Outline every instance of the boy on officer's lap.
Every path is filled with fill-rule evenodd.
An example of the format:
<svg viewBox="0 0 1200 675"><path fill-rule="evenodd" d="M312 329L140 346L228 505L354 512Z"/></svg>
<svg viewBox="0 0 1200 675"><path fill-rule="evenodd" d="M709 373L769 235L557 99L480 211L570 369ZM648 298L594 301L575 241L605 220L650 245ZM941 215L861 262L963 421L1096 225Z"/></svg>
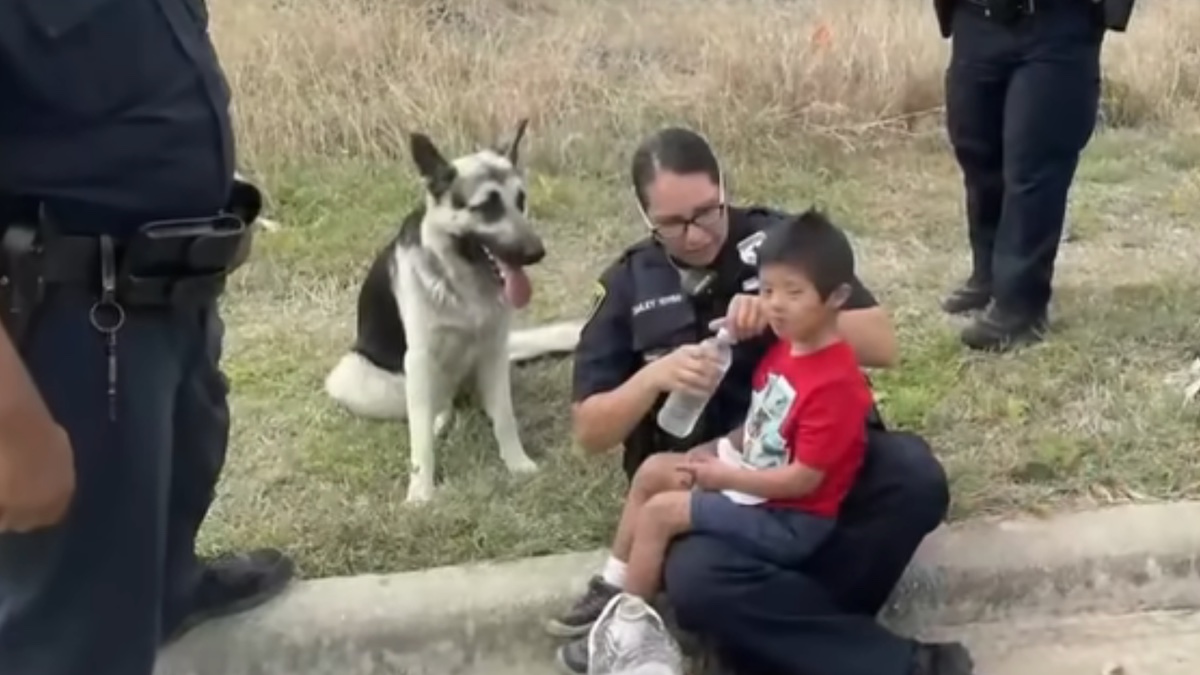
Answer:
<svg viewBox="0 0 1200 675"><path fill-rule="evenodd" d="M865 455L867 418L874 401L851 347L840 338L836 326L840 307L848 296L855 266L852 247L841 230L820 213L811 210L771 230L758 251L760 297L771 328L779 339L756 368L752 402L744 426L723 438L697 447L685 454L662 453L648 458L635 473L603 576L608 598L622 591L651 601L660 588L665 552L672 538L691 531L716 535L769 562L792 569L810 556L832 531L841 504L852 485Z"/></svg>

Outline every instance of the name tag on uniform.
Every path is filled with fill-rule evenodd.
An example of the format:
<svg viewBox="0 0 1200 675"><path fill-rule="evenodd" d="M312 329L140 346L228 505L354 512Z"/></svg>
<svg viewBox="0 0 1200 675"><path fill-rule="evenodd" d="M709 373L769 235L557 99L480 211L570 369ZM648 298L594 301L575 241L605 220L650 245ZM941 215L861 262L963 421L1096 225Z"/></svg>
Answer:
<svg viewBox="0 0 1200 675"><path fill-rule="evenodd" d="M759 278L756 276L745 280L742 284L743 291L748 292L757 292L760 288L760 283Z"/></svg>
<svg viewBox="0 0 1200 675"><path fill-rule="evenodd" d="M757 266L757 253L766 236L766 232L759 231L741 240L737 245L740 259L745 265L752 266Z"/></svg>
<svg viewBox="0 0 1200 675"><path fill-rule="evenodd" d="M643 301L635 305L632 310L632 316L637 316L647 311L670 306L684 302L684 298L682 292Z"/></svg>

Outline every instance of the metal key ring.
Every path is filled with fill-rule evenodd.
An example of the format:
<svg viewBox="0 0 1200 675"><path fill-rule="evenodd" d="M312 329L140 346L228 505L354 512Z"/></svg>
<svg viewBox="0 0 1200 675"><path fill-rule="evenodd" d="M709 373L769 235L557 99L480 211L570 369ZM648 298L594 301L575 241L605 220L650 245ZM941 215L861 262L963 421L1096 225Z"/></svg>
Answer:
<svg viewBox="0 0 1200 675"><path fill-rule="evenodd" d="M94 303L90 309L88 317L93 328L99 332L105 334L110 334L115 333L123 327L126 319L126 314L122 305L116 302L109 300L102 300ZM101 310L110 308L115 312L113 320L110 325L101 320Z"/></svg>

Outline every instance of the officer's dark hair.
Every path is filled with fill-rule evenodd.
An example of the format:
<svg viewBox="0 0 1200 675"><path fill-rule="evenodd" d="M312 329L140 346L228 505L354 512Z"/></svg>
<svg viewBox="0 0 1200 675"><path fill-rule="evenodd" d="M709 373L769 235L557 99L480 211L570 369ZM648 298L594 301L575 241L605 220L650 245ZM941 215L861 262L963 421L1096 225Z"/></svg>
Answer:
<svg viewBox="0 0 1200 675"><path fill-rule="evenodd" d="M855 274L855 265L853 249L846 235L823 213L816 209L810 209L801 214L770 227L757 253L759 270L768 265L785 265L801 271L812 283L824 301L840 286L852 284Z"/></svg>
<svg viewBox="0 0 1200 675"><path fill-rule="evenodd" d="M715 185L720 183L720 169L716 156L706 139L695 131L680 127L668 127L654 133L643 140L634 153L631 168L631 177L637 198L643 209L647 205L646 190L662 170L683 175L704 173Z"/></svg>

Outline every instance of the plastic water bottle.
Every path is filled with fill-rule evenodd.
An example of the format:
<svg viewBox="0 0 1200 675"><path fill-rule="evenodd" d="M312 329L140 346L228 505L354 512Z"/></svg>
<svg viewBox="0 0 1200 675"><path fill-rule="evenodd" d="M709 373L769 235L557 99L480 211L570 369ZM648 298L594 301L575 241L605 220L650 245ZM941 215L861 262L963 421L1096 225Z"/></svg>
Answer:
<svg viewBox="0 0 1200 675"><path fill-rule="evenodd" d="M660 428L669 434L678 438L684 438L691 434L712 395L697 396L681 391L672 391L657 415L657 422ZM701 344L706 348L716 351L720 372L720 377L723 378L731 363L733 339L725 328L721 328L714 337L708 338Z"/></svg>

